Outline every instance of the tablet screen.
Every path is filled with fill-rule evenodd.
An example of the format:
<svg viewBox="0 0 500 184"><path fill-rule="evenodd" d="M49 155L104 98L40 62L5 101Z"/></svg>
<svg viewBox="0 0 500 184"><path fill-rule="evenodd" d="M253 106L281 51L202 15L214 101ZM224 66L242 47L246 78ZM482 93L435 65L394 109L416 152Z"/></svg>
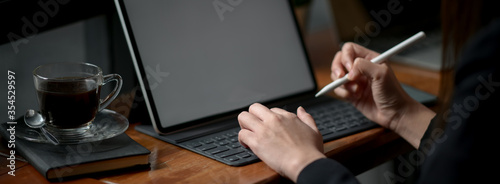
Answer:
<svg viewBox="0 0 500 184"><path fill-rule="evenodd" d="M150 92L150 100L154 100L154 110L160 120L162 129L247 107L253 102L264 102L314 90L315 83L288 0L221 0L199 1L173 0L123 0L123 5L129 24L129 34L133 35L133 43L140 57L138 65L143 67Z"/></svg>

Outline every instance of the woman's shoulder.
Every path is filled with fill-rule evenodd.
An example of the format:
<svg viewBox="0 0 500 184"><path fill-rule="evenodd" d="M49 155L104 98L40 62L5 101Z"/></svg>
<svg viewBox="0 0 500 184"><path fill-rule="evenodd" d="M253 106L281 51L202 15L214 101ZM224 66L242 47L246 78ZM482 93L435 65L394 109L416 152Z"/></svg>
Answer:
<svg viewBox="0 0 500 184"><path fill-rule="evenodd" d="M477 75L481 73L487 73L489 74L498 72L498 69L500 66L500 19L496 19L488 25L476 33L468 42L464 47L457 69L456 77L457 81L461 81L462 78Z"/></svg>
<svg viewBox="0 0 500 184"><path fill-rule="evenodd" d="M500 48L500 18L493 21L488 25L476 33L469 41L465 46L463 50L462 61L466 61L471 58L477 58L477 57L481 58L494 56L498 56Z"/></svg>

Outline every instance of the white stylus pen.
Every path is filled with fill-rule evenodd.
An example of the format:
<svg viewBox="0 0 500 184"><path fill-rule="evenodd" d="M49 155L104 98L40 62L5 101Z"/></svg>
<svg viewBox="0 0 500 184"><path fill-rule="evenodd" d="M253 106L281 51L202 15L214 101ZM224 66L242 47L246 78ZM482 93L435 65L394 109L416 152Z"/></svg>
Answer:
<svg viewBox="0 0 500 184"><path fill-rule="evenodd" d="M425 38L425 34L422 30L416 34L395 46L383 53L371 60L372 63L376 63L377 64L400 52L415 43L421 39ZM345 75L345 76L330 83L320 90L315 96L316 97L320 96L348 82L348 74Z"/></svg>

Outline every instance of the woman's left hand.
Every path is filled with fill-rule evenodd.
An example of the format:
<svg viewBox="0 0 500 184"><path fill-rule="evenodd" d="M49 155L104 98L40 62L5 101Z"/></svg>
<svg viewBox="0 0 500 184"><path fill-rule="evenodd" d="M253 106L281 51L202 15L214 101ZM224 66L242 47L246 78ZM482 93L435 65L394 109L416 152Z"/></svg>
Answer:
<svg viewBox="0 0 500 184"><path fill-rule="evenodd" d="M241 129L239 133L239 140L241 144L249 148L263 161L270 167L282 175L287 177L295 182L300 172L310 163L320 158L324 158L322 137L317 128L314 119L301 106L297 110L297 115L278 108L269 109L261 104L256 103L251 105L248 112L244 111L238 117L239 122Z"/></svg>

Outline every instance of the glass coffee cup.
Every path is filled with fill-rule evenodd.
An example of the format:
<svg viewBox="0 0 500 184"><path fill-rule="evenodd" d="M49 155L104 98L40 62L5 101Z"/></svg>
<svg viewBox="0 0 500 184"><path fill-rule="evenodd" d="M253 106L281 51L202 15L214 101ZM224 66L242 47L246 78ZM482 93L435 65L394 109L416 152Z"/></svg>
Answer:
<svg viewBox="0 0 500 184"><path fill-rule="evenodd" d="M45 120L46 129L53 133L61 135L77 135L86 131L90 128L98 112L108 106L118 95L123 83L121 76L117 74L113 74L103 75L101 68L95 65L88 63L77 63L65 62L63 63L55 63L43 65L36 68L33 72L34 83L37 94L40 111ZM100 99L102 86L113 81L115 82L114 89L104 99Z"/></svg>

